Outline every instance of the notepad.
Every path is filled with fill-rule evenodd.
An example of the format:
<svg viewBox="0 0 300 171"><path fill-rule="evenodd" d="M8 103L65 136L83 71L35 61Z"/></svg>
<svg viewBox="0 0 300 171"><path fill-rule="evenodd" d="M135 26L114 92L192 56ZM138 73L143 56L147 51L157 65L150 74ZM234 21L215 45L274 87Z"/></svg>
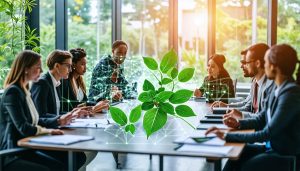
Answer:
<svg viewBox="0 0 300 171"><path fill-rule="evenodd" d="M177 149L177 151L188 152L193 152L207 154L215 154L224 156L228 154L233 148L233 146L212 146L198 145L184 144L184 145Z"/></svg>
<svg viewBox="0 0 300 171"><path fill-rule="evenodd" d="M229 127L223 124L214 124L204 123L200 123L197 127L198 130L203 130L204 129L205 130L214 126L220 129L229 129Z"/></svg>
<svg viewBox="0 0 300 171"><path fill-rule="evenodd" d="M194 131L190 134L189 135L180 137L174 140L174 143L185 144L199 144L203 145L218 146L223 146L225 143L225 141L220 139L214 134L208 134L206 137L205 132L207 131L201 130L197 130L195 131ZM200 140L199 139L204 141L198 141L196 140Z"/></svg>
<svg viewBox="0 0 300 171"><path fill-rule="evenodd" d="M75 143L85 141L92 140L95 138L91 136L72 135L47 135L49 136L44 136L33 138L32 137L29 141L34 143L47 144L67 145Z"/></svg>
<svg viewBox="0 0 300 171"><path fill-rule="evenodd" d="M204 118L200 120L200 123L211 123L222 124L223 123L223 119L220 119L216 118L218 119L214 118Z"/></svg>
<svg viewBox="0 0 300 171"><path fill-rule="evenodd" d="M62 126L65 128L104 128L104 129L109 127L110 126L112 121L110 121L106 119L76 119L73 121L68 125Z"/></svg>

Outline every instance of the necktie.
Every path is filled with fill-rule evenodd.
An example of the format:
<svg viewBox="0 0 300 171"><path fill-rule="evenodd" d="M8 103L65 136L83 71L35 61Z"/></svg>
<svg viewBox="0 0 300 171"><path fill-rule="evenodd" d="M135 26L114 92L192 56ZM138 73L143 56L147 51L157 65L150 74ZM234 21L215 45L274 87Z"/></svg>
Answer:
<svg viewBox="0 0 300 171"><path fill-rule="evenodd" d="M258 98L257 100L258 96L258 86L257 81L254 86L253 102L253 109L255 113L258 111Z"/></svg>

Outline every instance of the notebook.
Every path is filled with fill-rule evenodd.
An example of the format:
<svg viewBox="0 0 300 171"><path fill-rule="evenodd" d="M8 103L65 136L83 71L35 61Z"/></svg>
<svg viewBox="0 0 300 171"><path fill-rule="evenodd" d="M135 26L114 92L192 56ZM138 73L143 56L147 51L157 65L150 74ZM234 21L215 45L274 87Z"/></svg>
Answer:
<svg viewBox="0 0 300 171"><path fill-rule="evenodd" d="M187 152L191 152L207 154L215 154L224 156L228 154L233 148L233 146L210 146L200 145L184 144L184 145L177 149L177 151Z"/></svg>
<svg viewBox="0 0 300 171"><path fill-rule="evenodd" d="M222 124L223 123L223 119L213 118L204 118L200 120L200 123L209 123Z"/></svg>
<svg viewBox="0 0 300 171"><path fill-rule="evenodd" d="M42 144L50 144L63 145L67 145L75 143L85 141L92 140L95 138L91 136L72 135L46 135L48 136L43 136L32 138L28 141L30 142Z"/></svg>
<svg viewBox="0 0 300 171"><path fill-rule="evenodd" d="M94 119L88 118L90 119L77 119L73 120L69 125L62 126L65 128L104 128L104 129L109 127L113 122L112 120L104 119Z"/></svg>
<svg viewBox="0 0 300 171"><path fill-rule="evenodd" d="M203 130L204 129L205 130L214 126L220 129L229 129L229 127L227 127L227 126L223 124L219 124L205 123L200 123L197 127L198 130Z"/></svg>

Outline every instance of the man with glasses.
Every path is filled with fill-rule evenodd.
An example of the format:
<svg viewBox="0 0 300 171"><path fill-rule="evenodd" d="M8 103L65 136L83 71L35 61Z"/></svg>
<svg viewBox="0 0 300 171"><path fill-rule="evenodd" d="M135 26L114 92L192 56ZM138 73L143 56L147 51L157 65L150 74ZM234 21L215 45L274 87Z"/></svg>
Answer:
<svg viewBox="0 0 300 171"><path fill-rule="evenodd" d="M221 102L213 102L212 107L222 106L223 107L240 107L240 111L235 109L231 110L232 111L227 114L223 117L232 116L239 119L244 118L249 118L254 117L256 113L262 109L263 104L263 100L266 96L266 91L269 87L273 85L273 81L267 79L265 75L264 66L264 56L269 47L267 44L262 43L258 43L251 46L245 50L240 53L242 54L241 61L241 67L244 73L244 77L252 77L252 83L250 93L247 98L243 101L239 103L228 104Z"/></svg>
<svg viewBox="0 0 300 171"><path fill-rule="evenodd" d="M123 71L124 71L124 66L122 65L125 61L128 48L127 44L121 40L116 40L112 45L112 55L107 55L103 57L95 67L93 71L92 76L88 99L92 101L98 101L102 100L107 99L114 101L119 101L125 98L133 98L136 94L136 87L132 87L128 86L128 82L125 78Z"/></svg>

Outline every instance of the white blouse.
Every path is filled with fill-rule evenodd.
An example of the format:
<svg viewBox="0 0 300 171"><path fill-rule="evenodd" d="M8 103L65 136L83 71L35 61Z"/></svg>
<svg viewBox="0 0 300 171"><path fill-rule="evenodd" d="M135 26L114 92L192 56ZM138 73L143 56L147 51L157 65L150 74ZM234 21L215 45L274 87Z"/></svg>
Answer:
<svg viewBox="0 0 300 171"><path fill-rule="evenodd" d="M26 90L25 92L26 96L26 100L32 119L32 126L33 126L37 127L37 131L36 135L45 134L50 133L51 131L51 129L49 129L42 127L38 125L39 117L39 115L33 102L31 97L31 93L30 92Z"/></svg>

